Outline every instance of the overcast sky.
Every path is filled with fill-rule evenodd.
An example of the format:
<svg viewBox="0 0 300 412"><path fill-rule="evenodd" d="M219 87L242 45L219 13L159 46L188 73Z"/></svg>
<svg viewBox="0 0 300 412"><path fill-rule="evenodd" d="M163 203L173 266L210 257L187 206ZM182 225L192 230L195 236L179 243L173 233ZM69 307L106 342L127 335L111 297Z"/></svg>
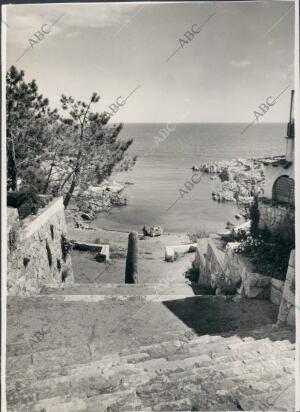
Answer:
<svg viewBox="0 0 300 412"><path fill-rule="evenodd" d="M123 4L89 4L9 5L6 10L7 52L7 68L13 64L24 70L27 80L36 79L40 92L50 98L51 107L58 107L61 94L71 95L76 99L87 100L95 90L101 97L96 110L103 111L121 95L123 99L136 89L114 117L114 121L133 122L164 122L171 121L198 122L252 122L254 110L270 96L275 97L288 86L293 86L294 34L294 11L293 2L265 1L266 2L223 3ZM288 89L260 121L273 122L286 122L288 117L290 93ZM16 62L19 57L30 47L29 39L44 25L44 30L62 15L63 16L45 37ZM194 39L180 47L179 39L195 24L195 30L210 17ZM167 61L176 50L176 54Z"/></svg>

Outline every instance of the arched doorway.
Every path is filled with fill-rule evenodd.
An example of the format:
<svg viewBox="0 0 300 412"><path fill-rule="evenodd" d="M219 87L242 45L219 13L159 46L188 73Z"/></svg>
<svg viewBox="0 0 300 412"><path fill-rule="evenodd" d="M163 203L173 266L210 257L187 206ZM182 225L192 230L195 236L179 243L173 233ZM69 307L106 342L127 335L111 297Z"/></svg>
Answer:
<svg viewBox="0 0 300 412"><path fill-rule="evenodd" d="M289 176L283 175L278 178L275 182L273 186L272 195L272 199L278 202L285 203L294 204L294 179L290 178Z"/></svg>

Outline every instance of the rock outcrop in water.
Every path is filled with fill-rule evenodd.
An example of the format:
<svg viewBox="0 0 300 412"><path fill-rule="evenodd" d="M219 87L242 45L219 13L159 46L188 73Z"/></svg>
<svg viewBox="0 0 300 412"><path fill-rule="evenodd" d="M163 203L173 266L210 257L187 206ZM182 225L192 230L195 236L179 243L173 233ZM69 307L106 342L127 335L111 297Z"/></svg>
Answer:
<svg viewBox="0 0 300 412"><path fill-rule="evenodd" d="M75 194L75 198L76 206L74 205L65 211L68 218L73 218L76 227L81 228L87 228L83 223L83 221L88 221L96 218L97 213L103 212L107 212L114 206L123 206L127 205L127 198L121 194L126 186L127 185L115 182L106 182L98 186L89 186L87 189L79 191Z"/></svg>
<svg viewBox="0 0 300 412"><path fill-rule="evenodd" d="M240 204L247 204L252 201L254 196L262 194L263 192L265 178L264 171L264 167L263 163L269 161L282 157L276 156L278 157L255 158L247 159L235 159L227 161L213 162L205 162L198 166L193 166L192 170L199 170L213 176L217 175L220 179L220 183L217 188L212 191L212 198L216 201L225 201L236 202Z"/></svg>

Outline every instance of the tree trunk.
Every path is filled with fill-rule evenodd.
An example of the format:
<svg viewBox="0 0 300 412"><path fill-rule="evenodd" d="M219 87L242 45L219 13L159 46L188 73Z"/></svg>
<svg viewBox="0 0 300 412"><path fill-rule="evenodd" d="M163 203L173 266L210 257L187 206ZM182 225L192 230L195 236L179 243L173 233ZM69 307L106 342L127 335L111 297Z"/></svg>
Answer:
<svg viewBox="0 0 300 412"><path fill-rule="evenodd" d="M66 210L68 206L71 199L76 186L77 186L78 174L75 173L70 187L68 192L67 193L63 203L65 208Z"/></svg>
<svg viewBox="0 0 300 412"><path fill-rule="evenodd" d="M71 177L73 172L73 171L69 173L69 174L64 181L60 187L61 192L62 191L65 185Z"/></svg>
<svg viewBox="0 0 300 412"><path fill-rule="evenodd" d="M50 181L50 180L52 173L53 168L55 164L55 160L57 152L57 149L54 154L54 155L50 168L47 178L47 180L43 191L44 195L47 191Z"/></svg>
<svg viewBox="0 0 300 412"><path fill-rule="evenodd" d="M11 180L11 184L10 188L14 191L18 191L17 176L17 169L15 155L15 150L14 143L11 139L8 144L8 164L7 166L8 176Z"/></svg>

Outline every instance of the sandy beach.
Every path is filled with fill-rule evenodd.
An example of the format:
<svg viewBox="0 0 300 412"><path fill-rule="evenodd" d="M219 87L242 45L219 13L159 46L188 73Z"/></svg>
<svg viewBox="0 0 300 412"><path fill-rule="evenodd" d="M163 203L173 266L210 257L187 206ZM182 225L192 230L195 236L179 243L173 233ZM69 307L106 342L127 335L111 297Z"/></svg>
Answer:
<svg viewBox="0 0 300 412"><path fill-rule="evenodd" d="M76 229L70 223L68 226L68 235L70 240L78 240L93 243L99 238L101 244L109 244L110 248L110 260L109 264L102 263L95 260L93 253L88 252L72 251L72 257L75 281L78 283L124 283L126 255L127 251L128 233L111 230L105 230L96 227L92 224L90 225L93 230L81 229ZM184 273L191 267L191 263L194 257L194 253L190 253L171 263L165 261L165 246L170 245L175 245L192 243L189 236L183 233L171 234L164 234L158 237L147 237L143 240L139 240L139 277L141 283L162 283L166 282L177 283L183 283L187 281L185 278Z"/></svg>

